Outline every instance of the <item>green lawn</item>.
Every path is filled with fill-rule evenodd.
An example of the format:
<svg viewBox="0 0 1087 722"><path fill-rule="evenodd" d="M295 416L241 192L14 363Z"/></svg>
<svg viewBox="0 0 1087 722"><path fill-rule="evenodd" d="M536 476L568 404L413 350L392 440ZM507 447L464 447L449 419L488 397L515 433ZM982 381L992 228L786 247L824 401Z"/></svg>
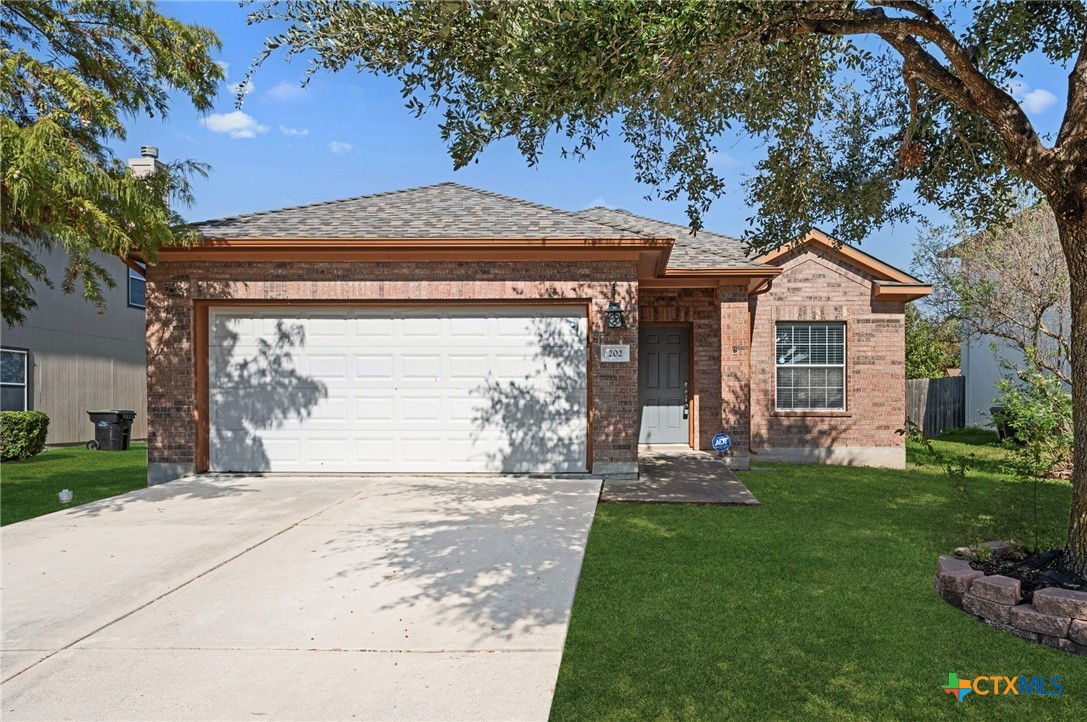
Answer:
<svg viewBox="0 0 1087 722"><path fill-rule="evenodd" d="M939 449L962 455L977 454L978 471L967 475L967 501L961 501L940 468L920 465L927 453L913 446L906 471L818 466L775 465L774 471L740 473L762 504L761 508L600 505L590 536L552 711L555 720L902 719L1087 719L1087 659L1033 645L988 627L946 604L930 585L937 557L969 540L970 519L979 518L985 537L1029 536L1031 485L1000 475L1003 453L990 433L966 431L937 442ZM1062 696L968 696L960 703L940 690L951 672L963 678L994 675L1062 675ZM1043 535L1051 544L1063 537L1071 485L1052 481L1039 489Z"/></svg>
<svg viewBox="0 0 1087 722"><path fill-rule="evenodd" d="M34 457L21 461L4 462L0 467L0 525L6 525L66 508L58 500L57 494L63 489L71 489L74 494L73 505L83 504L144 487L147 483L147 465L146 444L133 444L130 450L121 452L91 451L81 447L52 448Z"/></svg>

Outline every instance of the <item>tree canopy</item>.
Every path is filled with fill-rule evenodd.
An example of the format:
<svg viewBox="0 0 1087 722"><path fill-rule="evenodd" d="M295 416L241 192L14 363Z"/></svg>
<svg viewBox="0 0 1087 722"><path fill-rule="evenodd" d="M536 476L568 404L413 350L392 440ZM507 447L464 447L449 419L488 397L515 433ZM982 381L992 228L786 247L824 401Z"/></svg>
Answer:
<svg viewBox="0 0 1087 722"><path fill-rule="evenodd" d="M966 213L978 228L1001 216L1027 176L1018 161L1046 148L1007 88L1016 78L1015 66L1029 53L1040 52L1061 65L1073 59L1087 30L1087 11L1081 3L989 3L960 20L940 21L923 3L909 2L734 2L418 2L360 5L339 0L303 0L268 4L254 14L254 20L286 19L289 29L269 39L266 50L308 55L315 69L339 71L350 65L400 79L409 109L419 114L434 108L442 114L441 133L457 167L473 162L484 147L500 138L514 138L528 162L536 163L548 142L560 141L562 154L584 155L615 128L632 145L636 177L666 199L687 198L693 224L725 189L711 162L720 142L734 134L751 135L765 144L766 152L744 190L757 215L750 241L759 249L792 242L817 225L845 242L860 242L872 228L907 215L911 210L894 193L905 181L927 202ZM886 42L862 42L864 34Z"/></svg>
<svg viewBox="0 0 1087 722"><path fill-rule="evenodd" d="M161 14L153 3L79 1L67 2L6 2L0 5L0 147L4 166L0 172L0 230L2 234L0 313L8 325L23 322L26 312L35 306L33 279L52 284L38 258L41 252L57 245L67 249L68 262L61 288L70 293L80 288L85 299L104 309L102 288L116 285L107 270L95 259L94 249L120 256L136 251L152 261L161 246L187 239L184 223L169 203L189 203L189 174L205 172L202 165L186 161L169 164L168 172L137 179L109 149L108 142L125 139L125 119L140 114L165 118L170 111L170 92L179 90L199 110L209 110L224 74L211 55L221 45L215 33L204 27L185 24Z"/></svg>
<svg viewBox="0 0 1087 722"><path fill-rule="evenodd" d="M941 378L945 376L948 369L958 368L960 364L960 336L957 325L952 319L936 319L926 316L915 305L907 305L905 312L905 359L907 379L930 378Z"/></svg>

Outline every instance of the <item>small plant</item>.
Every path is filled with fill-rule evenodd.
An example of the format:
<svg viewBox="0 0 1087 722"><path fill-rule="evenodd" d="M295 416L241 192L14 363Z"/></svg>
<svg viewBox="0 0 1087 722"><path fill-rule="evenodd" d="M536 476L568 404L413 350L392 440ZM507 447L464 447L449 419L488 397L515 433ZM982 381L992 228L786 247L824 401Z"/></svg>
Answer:
<svg viewBox="0 0 1087 722"><path fill-rule="evenodd" d="M49 425L49 418L45 413L37 411L0 411L0 461L21 460L38 454L44 449Z"/></svg>
<svg viewBox="0 0 1087 722"><path fill-rule="evenodd" d="M1000 413L1012 434L1008 448L1013 451L1022 470L1031 475L1044 477L1054 469L1070 462L1073 442L1072 417L1072 397L1058 378L1043 372L1030 362L1026 369L1018 373L1019 380L1005 379L997 383L1002 395L998 402L1004 406Z"/></svg>
<svg viewBox="0 0 1087 722"><path fill-rule="evenodd" d="M965 456L949 456L934 446L930 439L924 436L922 427L907 418L903 428L896 430L897 434L922 446L937 465L941 467L951 486L953 494L965 510L969 508L970 491L967 481L968 472L976 457L975 453ZM964 511L959 517L963 522L963 531L961 538L980 550L985 522L977 516Z"/></svg>
<svg viewBox="0 0 1087 722"><path fill-rule="evenodd" d="M1032 502L1034 550L1039 551L1038 494L1040 481L1056 469L1071 464L1073 439L1072 420L1072 399L1060 379L1042 372L1036 365L1028 362L1027 368L1017 373L1018 381L1006 379L999 382L1002 419L1013 434L1003 442L1013 455L1012 468L1019 478L1032 484Z"/></svg>

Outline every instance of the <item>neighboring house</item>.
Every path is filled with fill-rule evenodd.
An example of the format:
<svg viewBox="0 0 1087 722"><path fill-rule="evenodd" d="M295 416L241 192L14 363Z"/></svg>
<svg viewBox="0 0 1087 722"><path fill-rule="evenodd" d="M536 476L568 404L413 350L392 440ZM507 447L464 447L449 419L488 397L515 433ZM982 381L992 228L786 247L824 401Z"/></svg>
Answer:
<svg viewBox="0 0 1087 722"><path fill-rule="evenodd" d="M105 408L131 409L137 412L131 438L145 438L147 433L146 380L145 279L120 259L96 252L94 259L111 273L117 287L102 290L107 310L101 314L77 292L65 295L60 289L68 259L64 247L56 247L38 256L55 288L34 282L37 307L28 313L25 324L0 330L2 373L0 377L1 410L39 410L50 417L47 444L83 443L94 437L94 430L86 411ZM142 157L128 161L134 173L143 174L161 168L155 148L144 147Z"/></svg>
<svg viewBox="0 0 1087 722"><path fill-rule="evenodd" d="M506 472L635 475L640 444L682 444L707 451L719 431L732 435L728 463L744 468L751 458L903 467L905 459L900 429L904 416L904 304L931 291L927 284L815 231L800 246L748 260L737 239L602 208L570 213L446 182L439 185L197 223L207 240L199 246L166 250L148 271L149 483L197 472Z"/></svg>
<svg viewBox="0 0 1087 722"><path fill-rule="evenodd" d="M118 286L102 290L108 310L102 315L78 293L64 294L59 287L68 260L64 248L56 248L38 257L56 288L35 284L36 308L28 313L24 325L3 328L0 334L2 349L2 410L40 410L49 416L48 444L83 443L94 437L94 429L85 411L104 408L128 408L138 412L133 427L133 438L146 437L146 380L145 283L143 277L131 271L120 259L96 253L96 260L110 272Z"/></svg>
<svg viewBox="0 0 1087 722"><path fill-rule="evenodd" d="M1025 366L1024 354L1003 339L993 336L979 336L964 336L961 345L961 374L966 377L965 390L965 402L966 406L965 423L967 427L981 426L986 427L991 426L990 409L998 402L1000 391L997 385L1003 378L1015 378L1015 370Z"/></svg>
<svg viewBox="0 0 1087 722"><path fill-rule="evenodd" d="M961 343L960 365L962 375L966 377L965 390L965 402L966 406L965 423L967 427L984 426L991 426L990 410L1000 393L997 384L1007 373L1000 366L1000 357L1007 358L1009 350L1005 344L994 337L984 336L982 337L964 337ZM1015 361L1021 361L1023 354L1016 354Z"/></svg>

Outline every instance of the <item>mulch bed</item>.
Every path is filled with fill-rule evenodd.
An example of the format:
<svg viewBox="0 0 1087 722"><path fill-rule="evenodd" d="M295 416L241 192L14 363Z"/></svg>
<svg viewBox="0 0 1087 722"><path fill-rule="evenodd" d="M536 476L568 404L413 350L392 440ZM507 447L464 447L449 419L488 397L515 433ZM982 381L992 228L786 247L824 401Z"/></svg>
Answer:
<svg viewBox="0 0 1087 722"><path fill-rule="evenodd" d="M982 561L970 560L971 567L990 575L997 574L1020 580L1022 595L1024 603L1032 601L1034 591L1044 588L1054 587L1087 592L1087 579L1077 574L1071 573L1062 568L1064 551L1060 548L1041 552L1018 559L1009 556L999 557L994 556Z"/></svg>

